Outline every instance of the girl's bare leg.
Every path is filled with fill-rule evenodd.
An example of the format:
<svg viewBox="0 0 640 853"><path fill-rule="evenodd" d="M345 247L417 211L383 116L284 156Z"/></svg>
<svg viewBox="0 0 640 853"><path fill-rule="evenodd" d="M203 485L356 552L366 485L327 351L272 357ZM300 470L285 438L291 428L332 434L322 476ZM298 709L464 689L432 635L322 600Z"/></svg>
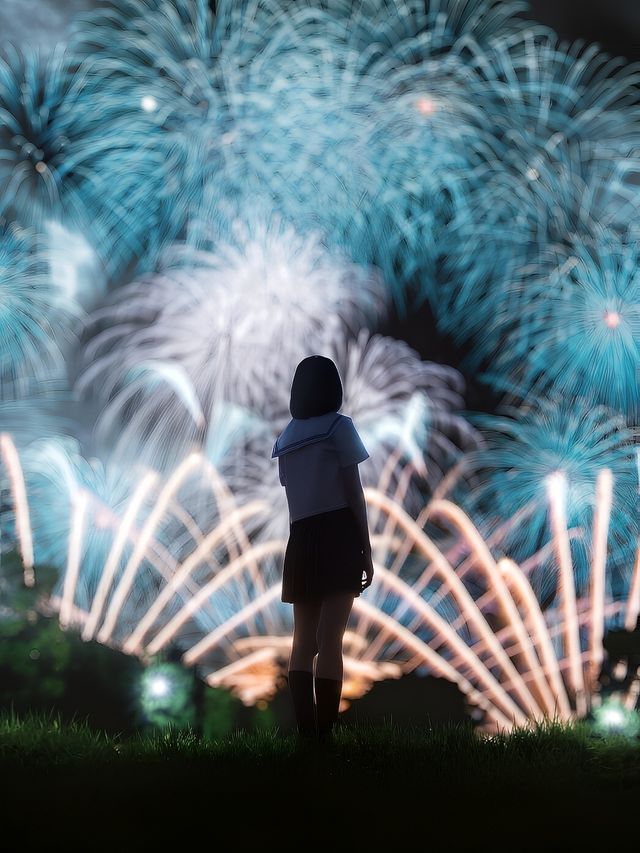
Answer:
<svg viewBox="0 0 640 853"><path fill-rule="evenodd" d="M313 661L318 650L316 638L321 609L321 602L314 603L294 603L294 629L292 647L289 663L289 670L313 672Z"/></svg>
<svg viewBox="0 0 640 853"><path fill-rule="evenodd" d="M342 643L348 620L354 601L354 594L349 592L331 594L323 599L318 621L317 638L318 654L315 673L316 677L342 680L343 674Z"/></svg>

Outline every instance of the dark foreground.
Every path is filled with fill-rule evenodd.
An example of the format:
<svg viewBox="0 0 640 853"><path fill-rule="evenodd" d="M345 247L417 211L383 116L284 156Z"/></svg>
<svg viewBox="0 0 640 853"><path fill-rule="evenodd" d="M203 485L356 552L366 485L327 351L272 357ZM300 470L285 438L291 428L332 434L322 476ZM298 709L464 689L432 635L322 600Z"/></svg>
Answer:
<svg viewBox="0 0 640 853"><path fill-rule="evenodd" d="M636 813L640 807L640 743L619 737L594 739L585 727L566 729L555 725L488 739L465 727L399 730L396 726L339 728L333 747L298 746L294 736L273 731L235 734L216 741L201 741L194 734L177 732L123 740L44 718L23 720L0 718L0 799L4 840L16 839L6 850L45 848L75 850L187 849L192 842L210 849L311 849L315 839L323 850L363 844L396 850L589 850L623 841L637 845Z"/></svg>

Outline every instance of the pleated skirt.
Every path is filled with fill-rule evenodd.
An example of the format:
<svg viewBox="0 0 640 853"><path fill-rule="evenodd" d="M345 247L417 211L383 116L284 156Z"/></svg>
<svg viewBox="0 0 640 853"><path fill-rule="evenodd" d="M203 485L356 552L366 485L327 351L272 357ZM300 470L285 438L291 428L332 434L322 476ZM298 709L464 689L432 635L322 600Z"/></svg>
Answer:
<svg viewBox="0 0 640 853"><path fill-rule="evenodd" d="M360 595L363 574L367 566L358 525L354 512L349 506L299 519L291 523L289 538L285 552L281 601L290 603L317 601L332 593L350 591L356 597Z"/></svg>

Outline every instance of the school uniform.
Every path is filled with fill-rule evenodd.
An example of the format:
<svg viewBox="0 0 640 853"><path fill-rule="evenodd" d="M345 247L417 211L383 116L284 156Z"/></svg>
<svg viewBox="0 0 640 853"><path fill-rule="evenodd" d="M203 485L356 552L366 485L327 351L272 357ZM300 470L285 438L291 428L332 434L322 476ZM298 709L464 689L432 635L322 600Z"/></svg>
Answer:
<svg viewBox="0 0 640 853"><path fill-rule="evenodd" d="M278 458L280 484L286 489L290 520L290 533L285 554L281 601L289 603L317 600L333 592L350 591L357 597L361 591L362 576L368 565L356 517L348 501L342 478L341 467L361 462L370 457L350 418L335 411L306 419L292 418L274 444L271 458Z"/></svg>

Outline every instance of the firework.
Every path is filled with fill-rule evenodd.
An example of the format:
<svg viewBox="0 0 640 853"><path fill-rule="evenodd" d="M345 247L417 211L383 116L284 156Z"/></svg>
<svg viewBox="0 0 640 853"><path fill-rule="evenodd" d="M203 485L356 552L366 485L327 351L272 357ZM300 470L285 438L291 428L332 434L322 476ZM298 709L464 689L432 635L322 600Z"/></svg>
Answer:
<svg viewBox="0 0 640 853"><path fill-rule="evenodd" d="M391 459L401 459L423 478L429 489L434 490L444 475L463 453L477 446L479 438L477 433L461 414L464 407L464 381L458 371L446 366L424 361L404 342L360 330L355 340L339 339L328 352L337 364L344 383L343 410L353 418L370 453L372 463L367 472L372 482L379 483L384 466L389 470Z"/></svg>
<svg viewBox="0 0 640 853"><path fill-rule="evenodd" d="M495 353L493 365L494 383L500 384L500 376L514 378L533 395L555 394L570 399L578 397L590 399L626 414L631 423L637 423L640 416L638 385L640 374L640 277L638 273L638 249L635 243L625 245L614 235L599 228L599 240L578 239L570 246L550 245L536 263L523 267L511 280L513 304L524 303L518 322L510 322L511 329L502 331L503 349Z"/></svg>
<svg viewBox="0 0 640 853"><path fill-rule="evenodd" d="M581 593L574 585L568 541L566 494L550 486L551 535L547 544L555 554L562 581L558 603L541 607L528 576L544 555L537 551L520 567L511 560L493 556L505 534L501 529L485 540L467 515L456 504L440 497L429 502L415 519L403 511L397 500L372 487L365 488L367 504L379 510L371 535L377 578L367 594L356 599L345 637L345 700L362 695L374 681L422 668L454 681L483 715L488 730L525 726L544 718L572 720L596 706L596 675L604 657L603 636L606 624L634 624L640 608L640 553L636 557L631 582L617 599L606 591L607 542L616 508L611 470L601 469L595 487L588 588ZM164 553L155 544L165 538L163 527L181 516L180 488L190 478L209 467L200 456L186 458L163 483L142 479L131 497L107 522L112 544L98 577L81 557L92 531L86 515L93 498L86 493L72 505L65 570L48 604L59 611L62 625L78 625L85 635L144 656L158 653L169 644L182 648L184 663L198 666L209 684L230 687L248 703L273 695L278 671L285 665L290 642L290 607L279 602L281 563L286 545L283 539L251 544L242 529L248 519L274 512L265 501L239 506L233 500L204 531L192 517L178 560L171 565L172 552ZM26 566L30 558L31 512L20 461L9 436L3 434L0 447L9 492L21 512L15 535ZM426 534L423 525L427 518L450 530L451 536L438 541ZM214 473L209 487L220 510L230 495ZM24 579L37 584L37 564Z"/></svg>
<svg viewBox="0 0 640 853"><path fill-rule="evenodd" d="M591 528L595 505L595 485L599 471L606 469L612 472L617 510L611 521L609 549L609 578L616 596L628 582L638 533L638 502L632 430L627 428L623 418L607 409L579 399L539 400L523 409L506 409L502 416L476 416L472 421L480 428L485 447L467 456L466 464L478 477L472 490L459 493L461 500L488 533L519 512L528 520L503 541L505 554L519 561L543 547L548 523L548 489L550 483L566 490L566 523L573 532L572 548L577 588L582 590L589 579L586 534ZM541 599L555 595L555 573L543 564L534 578Z"/></svg>
<svg viewBox="0 0 640 853"><path fill-rule="evenodd" d="M70 54L89 68L92 79L100 80L101 92L116 108L122 123L120 132L149 175L147 186L137 177L136 190L142 190L147 198L139 205L147 211L153 198L157 222L148 224L144 232L150 235L156 229L147 267L155 260L155 253L168 245L199 212L206 197L202 189L215 179L218 204L224 199L225 193L233 197L232 169L228 161L229 146L241 130L244 121L243 66L265 46L267 23L277 12L268 12L268 4L223 2L214 16L206 0L113 0L106 5L77 18L70 34Z"/></svg>
<svg viewBox="0 0 640 853"><path fill-rule="evenodd" d="M213 15L206 0L112 0L77 21L69 49L59 45L47 59L8 46L0 63L0 334L0 485L2 550L17 546L30 586L45 561L60 571L51 599L63 626L79 625L84 635L146 657L177 643L186 664L199 666L210 684L228 685L249 702L272 695L291 642L291 610L279 601L281 565L289 526L286 499L269 456L274 437L287 422L290 381L300 359L316 351L335 359L344 382L344 410L358 424L371 455L362 468L378 581L357 600L345 639L345 697L361 695L373 681L422 667L457 683L493 730L556 715L567 721L587 713L607 625L634 626L640 609L637 466L630 423L638 421L638 280L639 71L588 47L559 45L551 32L520 19L524 4L474 0L307 0L291 5L275 0L222 1ZM372 334L390 296L398 307L427 298L439 330L467 348L466 367L522 404L499 417L464 419L462 376L450 368L423 362L406 344ZM78 382L84 414L71 422L66 373L75 370L74 335L82 309L90 310Z"/></svg>
<svg viewBox="0 0 640 853"><path fill-rule="evenodd" d="M343 402L341 411L353 418L371 456L360 468L363 484L376 486L395 496L406 511L414 512L423 505L425 493L433 493L444 477L466 452L478 445L479 434L464 418L463 380L458 372L446 366L425 362L406 343L361 330L356 335L342 334L313 352L334 359L343 382ZM273 507L274 511L255 532L256 542L287 537L289 527L288 510L276 467L271 464L270 450L276 437L289 420L289 391L296 364L292 363L272 383L274 398L279 404L273 408L271 418L254 416L253 432L246 432L241 445L215 457L217 465L241 505L260 500Z"/></svg>
<svg viewBox="0 0 640 853"><path fill-rule="evenodd" d="M322 347L341 331L344 322L358 326L381 310L382 286L375 272L329 255L316 236L301 237L291 227L275 221L269 226L259 223L254 227L236 226L234 243L218 245L214 251L196 251L178 247L165 257L165 271L120 289L112 304L94 313L95 322L107 323L106 331L99 332L86 348L87 366L78 383L78 390L97 389L106 405L99 428L106 442L112 424L125 423L119 446L133 448L169 463L180 457L183 448L212 444L211 424L217 404L229 403L246 412L245 425L249 430L252 410L262 417L286 409L288 374L308 352Z"/></svg>
<svg viewBox="0 0 640 853"><path fill-rule="evenodd" d="M638 197L633 182L638 169L637 157L640 104L637 94L638 68L627 68L590 48L560 48L552 36L539 37L527 31L510 40L498 40L467 63L466 89L491 120L484 128L485 156L475 181L468 182L468 208L458 215L443 234L442 270L438 283L437 321L442 330L460 340L473 342L468 362L473 369L504 346L504 333L529 315L540 290L528 285L538 269L548 269L548 258L554 246L574 247L585 241L598 239L601 226L611 229L609 239L624 242L637 238Z"/></svg>
<svg viewBox="0 0 640 853"><path fill-rule="evenodd" d="M47 261L49 256L46 240L32 229L26 229L14 222L4 223L0 222L0 399L14 399L29 395L34 386L63 381L65 349L73 338L75 325L82 314L79 305L66 293L49 280Z"/></svg>
<svg viewBox="0 0 640 853"><path fill-rule="evenodd" d="M115 275L135 257L138 262L172 230L166 207L167 177L177 163L160 147L154 126L143 118L134 124L129 119L130 105L115 86L104 86L98 66L90 59L78 64L61 43L45 61L32 49L22 54L8 44L5 58L0 58L0 108L5 119L0 127L0 187L2 191L1 212L44 230L50 219L75 232L88 236L90 246L96 250L109 275Z"/></svg>

